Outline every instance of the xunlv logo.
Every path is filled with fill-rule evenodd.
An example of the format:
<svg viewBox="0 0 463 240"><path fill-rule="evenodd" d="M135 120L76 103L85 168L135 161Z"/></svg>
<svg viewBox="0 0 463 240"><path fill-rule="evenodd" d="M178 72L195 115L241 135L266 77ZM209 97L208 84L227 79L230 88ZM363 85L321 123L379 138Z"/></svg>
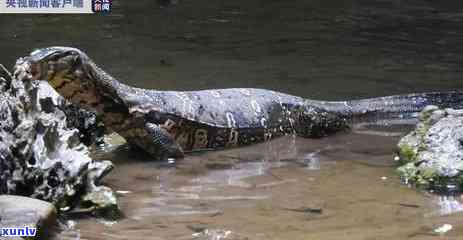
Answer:
<svg viewBox="0 0 463 240"><path fill-rule="evenodd" d="M17 237L15 236L24 237L35 236L36 234L36 228L28 227L13 227L9 228L3 227L5 228L0 228L0 236L5 237L11 236L12 237Z"/></svg>

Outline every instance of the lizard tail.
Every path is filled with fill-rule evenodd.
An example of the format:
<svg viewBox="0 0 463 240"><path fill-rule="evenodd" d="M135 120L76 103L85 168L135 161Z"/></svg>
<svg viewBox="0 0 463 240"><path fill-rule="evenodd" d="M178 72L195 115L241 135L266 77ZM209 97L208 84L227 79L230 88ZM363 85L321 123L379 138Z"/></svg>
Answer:
<svg viewBox="0 0 463 240"><path fill-rule="evenodd" d="M306 100L303 113L299 116L297 129L299 135L308 137L321 136L344 129L350 128L356 131L360 131L373 129L384 128L388 131L397 127L402 131L404 127L416 124L419 113L428 105L435 105L441 108L448 108L463 109L463 91L452 91L448 92L435 92L399 95L348 101L324 101Z"/></svg>
<svg viewBox="0 0 463 240"><path fill-rule="evenodd" d="M355 100L347 102L351 109L352 117L354 122L375 122L394 119L401 120L407 120L416 121L419 112L423 110L426 105L435 105L441 108L448 108L463 109L463 91L450 91L448 92L436 92L420 93L401 95L397 95L359 100Z"/></svg>

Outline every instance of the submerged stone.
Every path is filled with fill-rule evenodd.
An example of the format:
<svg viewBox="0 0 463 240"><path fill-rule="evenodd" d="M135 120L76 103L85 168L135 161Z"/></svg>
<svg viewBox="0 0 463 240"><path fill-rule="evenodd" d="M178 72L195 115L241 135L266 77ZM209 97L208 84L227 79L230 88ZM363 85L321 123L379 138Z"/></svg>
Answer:
<svg viewBox="0 0 463 240"><path fill-rule="evenodd" d="M414 130L399 141L398 148L399 161L402 165L398 168L398 172L406 183L414 184L420 187L446 191L452 191L463 186L463 111L451 109L440 109L435 106L427 106L420 114L419 122Z"/></svg>
<svg viewBox="0 0 463 240"><path fill-rule="evenodd" d="M111 188L104 186L96 186L84 196L83 195L82 201L83 199L83 205L88 205L95 208L96 211L94 212L97 216L101 216L108 219L118 219L121 215L117 202L117 198L115 194Z"/></svg>
<svg viewBox="0 0 463 240"><path fill-rule="evenodd" d="M54 206L47 202L31 198L12 195L0 195L0 228L15 227L23 228L22 231L28 231L24 234L31 234L36 235L34 239L46 239L47 236L50 229L54 228L55 224L56 224L57 212ZM7 239L11 239L9 235Z"/></svg>

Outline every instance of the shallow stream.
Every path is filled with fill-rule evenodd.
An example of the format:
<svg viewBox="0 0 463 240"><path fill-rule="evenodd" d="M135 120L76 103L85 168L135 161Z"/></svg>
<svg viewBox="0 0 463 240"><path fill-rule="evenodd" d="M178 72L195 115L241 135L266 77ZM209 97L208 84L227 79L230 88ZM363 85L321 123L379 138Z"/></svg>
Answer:
<svg viewBox="0 0 463 240"><path fill-rule="evenodd" d="M55 45L75 46L84 50L104 69L125 83L139 87L169 90L189 90L236 87L254 87L271 89L313 99L334 100L370 97L414 92L462 89L463 49L463 1L387 0L350 0L346 1L324 0L234 0L138 0L134 1L113 1L114 8L111 14L103 16L77 15L0 15L0 62L12 66L16 58L28 54L33 48ZM320 139L306 139L287 137L252 147L191 155L174 163L153 162L147 156L132 151L116 137L111 138L111 145L95 153L96 158L113 160L117 168L105 179L105 183L119 191L121 207L126 217L117 222L77 216L68 220L68 229L58 235L56 239L251 239L461 239L463 232L463 218L460 197L442 197L418 191L402 184L394 172L393 154L399 137L365 134L353 132ZM448 223L454 227L442 236L433 231Z"/></svg>

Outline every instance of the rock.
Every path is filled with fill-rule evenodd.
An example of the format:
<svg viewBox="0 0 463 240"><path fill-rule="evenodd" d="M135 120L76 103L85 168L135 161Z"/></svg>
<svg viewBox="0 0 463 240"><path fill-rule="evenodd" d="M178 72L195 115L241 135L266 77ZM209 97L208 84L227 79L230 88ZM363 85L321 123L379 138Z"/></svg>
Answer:
<svg viewBox="0 0 463 240"><path fill-rule="evenodd" d="M60 113L64 113L65 117L66 126L71 129L77 129L79 132L78 136L79 136L81 142L88 146L95 144L102 143L105 130L102 120L98 118L95 112L77 107L66 100L61 96L45 81L35 81L31 84L35 86L31 90L31 94L35 97L32 99L37 110L47 113L53 113L55 108L58 108Z"/></svg>
<svg viewBox="0 0 463 240"><path fill-rule="evenodd" d="M193 239L198 240L216 240L220 239L229 240L238 240L249 239L235 233L230 230L222 229L205 229L200 232L196 232L192 234Z"/></svg>
<svg viewBox="0 0 463 240"><path fill-rule="evenodd" d="M16 62L14 76L4 73L2 74L0 98L0 194L10 194L27 196L51 202L60 210L73 208L82 202L82 198L98 188L100 181L114 166L108 161L96 162L89 157L89 150L81 141L81 133L70 125L65 114L62 109L66 108L66 102L44 81L32 81L29 63L20 59ZM101 206L101 199L97 198L95 202L95 207ZM93 200L88 198L84 199L87 204ZM111 204L115 203L112 198Z"/></svg>
<svg viewBox="0 0 463 240"><path fill-rule="evenodd" d="M427 106L420 114L420 120L415 129L399 141L398 148L399 162L403 165L398 168L398 172L404 180L406 182L414 184L420 187L447 191L450 190L455 190L463 185L463 115L461 110L445 109L440 109L434 106Z"/></svg>
<svg viewBox="0 0 463 240"><path fill-rule="evenodd" d="M90 206L95 208L97 210L94 212L97 216L101 216L105 218L115 220L121 217L121 213L117 204L117 200L116 196L111 188L104 186L95 186L92 191L88 191L86 195L83 196L82 201L83 205L87 204Z"/></svg>
<svg viewBox="0 0 463 240"><path fill-rule="evenodd" d="M203 232L204 230L208 229L208 225L204 224L190 224L192 225L188 225L187 228L188 228L194 232L197 233Z"/></svg>
<svg viewBox="0 0 463 240"><path fill-rule="evenodd" d="M29 227L32 232L34 227L37 231L35 239L45 239L48 234L47 231L55 227L57 215L57 211L53 205L47 202L31 198L12 195L0 195L0 228L9 227Z"/></svg>
<svg viewBox="0 0 463 240"><path fill-rule="evenodd" d="M79 132L80 141L87 146L94 144L100 145L104 142L103 138L105 133L105 128L102 120L98 118L96 113L91 111L80 108L66 101L62 110L66 116L67 127L72 128L76 128Z"/></svg>

